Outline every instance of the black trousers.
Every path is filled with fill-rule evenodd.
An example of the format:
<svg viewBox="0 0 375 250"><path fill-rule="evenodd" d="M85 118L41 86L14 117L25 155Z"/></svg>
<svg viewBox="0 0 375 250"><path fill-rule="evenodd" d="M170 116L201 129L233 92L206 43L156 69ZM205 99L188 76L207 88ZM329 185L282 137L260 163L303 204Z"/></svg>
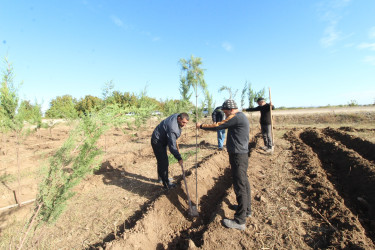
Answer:
<svg viewBox="0 0 375 250"><path fill-rule="evenodd" d="M158 174L162 181L164 186L167 187L168 185L168 172L169 162L167 152L167 146L164 146L154 140L151 140L151 144L154 152L154 154L157 160L157 170Z"/></svg>
<svg viewBox="0 0 375 250"><path fill-rule="evenodd" d="M251 214L251 193L249 181L247 177L248 161L248 154L246 153L243 154L229 153L229 159L231 167L232 174L233 184L234 189L238 206L234 216L234 219L237 223L242 224L246 223L246 216Z"/></svg>

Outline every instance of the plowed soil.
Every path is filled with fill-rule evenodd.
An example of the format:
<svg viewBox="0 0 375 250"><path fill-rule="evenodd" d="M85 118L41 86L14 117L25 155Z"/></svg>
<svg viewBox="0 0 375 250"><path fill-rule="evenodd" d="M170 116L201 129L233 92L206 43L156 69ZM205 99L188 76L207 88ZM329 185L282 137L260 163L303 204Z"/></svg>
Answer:
<svg viewBox="0 0 375 250"><path fill-rule="evenodd" d="M245 231L224 228L222 218L233 218L234 212L230 207L236 204L227 152L217 150L216 133L199 131L198 143L200 147L196 166L194 153L185 163L188 188L193 204L198 207L199 217L193 218L188 215L187 197L180 166L175 163L170 165L170 173L177 185L176 189L165 191L156 179L156 162L150 144L151 128L134 133L125 134L117 130L110 131L101 139L100 144L106 153L100 168L95 174L86 178L76 189L77 193L69 202L66 210L55 224L42 226L36 229L26 244L26 248L69 249L195 249L355 249L375 249L375 182L374 143L360 133L372 133L373 127L358 132L352 127L331 128L289 128L275 131L275 152L271 155L265 153L260 147L264 145L258 129L252 127L248 175L251 187L252 205L252 216L247 219ZM61 145L70 128L66 126L57 126L52 132L45 130L31 136L17 149L15 136L8 136L3 142L0 155L2 180L1 189L2 196L0 208L14 203L13 190L18 190L16 149L20 152L18 161L22 175L19 197L22 201L32 199L37 192L38 170L35 165L39 165ZM1 247L17 246L25 222L33 210L33 204L0 211ZM195 151L195 131L190 124L179 140L181 152ZM196 192L196 179L198 184L198 196Z"/></svg>

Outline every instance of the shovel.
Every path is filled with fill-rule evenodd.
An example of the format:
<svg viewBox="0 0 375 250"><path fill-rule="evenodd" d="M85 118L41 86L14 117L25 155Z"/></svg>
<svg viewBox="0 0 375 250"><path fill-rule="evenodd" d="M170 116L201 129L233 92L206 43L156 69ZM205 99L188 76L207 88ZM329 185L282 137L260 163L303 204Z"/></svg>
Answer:
<svg viewBox="0 0 375 250"><path fill-rule="evenodd" d="M183 179L184 179L185 187L187 195L189 207L189 210L188 215L191 217L198 217L199 215L198 211L197 210L196 206L192 206L189 194L186 180L185 176L185 172L183 166L183 164L180 164L182 169Z"/></svg>

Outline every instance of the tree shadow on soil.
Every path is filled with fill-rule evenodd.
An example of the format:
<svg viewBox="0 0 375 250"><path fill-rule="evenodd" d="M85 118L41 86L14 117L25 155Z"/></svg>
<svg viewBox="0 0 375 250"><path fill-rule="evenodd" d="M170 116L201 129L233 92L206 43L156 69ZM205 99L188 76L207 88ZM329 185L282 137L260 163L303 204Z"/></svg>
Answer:
<svg viewBox="0 0 375 250"><path fill-rule="evenodd" d="M198 144L198 148L203 149L212 149L216 150L218 147L219 146L212 144L206 143L204 144ZM196 144L182 144L178 146L180 147L178 148L183 149L187 148L191 149L189 148L194 148L195 150Z"/></svg>
<svg viewBox="0 0 375 250"><path fill-rule="evenodd" d="M159 193L163 190L161 185L156 185L156 180L149 178L136 174L127 172L121 168L123 166L113 167L109 161L104 161L101 166L100 169L95 172L96 175L102 175L103 183L106 185L115 185L120 187L128 191L136 194L142 197L146 197L148 199L153 199Z"/></svg>

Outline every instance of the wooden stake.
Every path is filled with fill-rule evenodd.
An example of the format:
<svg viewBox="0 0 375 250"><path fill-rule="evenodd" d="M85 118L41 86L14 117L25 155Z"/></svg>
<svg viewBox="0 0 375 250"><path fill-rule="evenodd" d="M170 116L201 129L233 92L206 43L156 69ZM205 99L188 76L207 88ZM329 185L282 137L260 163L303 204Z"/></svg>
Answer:
<svg viewBox="0 0 375 250"><path fill-rule="evenodd" d="M272 105L270 105L270 109L271 123L271 128L272 142L272 146L274 146L274 137L273 128L273 124L272 109ZM272 103L271 96L271 89L269 86L269 95L270 103Z"/></svg>
<svg viewBox="0 0 375 250"><path fill-rule="evenodd" d="M20 205L20 204L17 198L16 192L14 189L13 191L15 202L16 202L19 207Z"/></svg>

